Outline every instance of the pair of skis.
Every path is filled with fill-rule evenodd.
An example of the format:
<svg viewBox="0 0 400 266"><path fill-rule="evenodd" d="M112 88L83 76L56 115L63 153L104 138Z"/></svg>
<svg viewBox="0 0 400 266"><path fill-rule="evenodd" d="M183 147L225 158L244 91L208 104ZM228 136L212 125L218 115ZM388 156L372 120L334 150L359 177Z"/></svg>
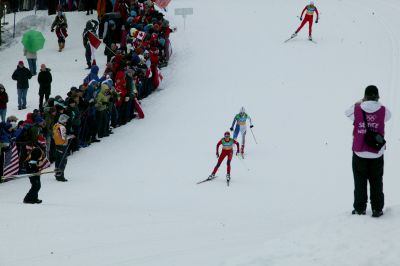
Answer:
<svg viewBox="0 0 400 266"><path fill-rule="evenodd" d="M208 177L207 179L197 182L197 184L205 183L206 182L211 181L217 177L218 176L213 176L215 177ZM227 181L227 186L231 185L230 184L230 177L228 178L227 176L226 183Z"/></svg>
<svg viewBox="0 0 400 266"><path fill-rule="evenodd" d="M291 40L295 38L296 37L297 37L297 35L295 36L291 36L291 37L284 41L284 43L286 43ZM309 41L315 43L313 44L317 44L317 42L312 39L308 39Z"/></svg>

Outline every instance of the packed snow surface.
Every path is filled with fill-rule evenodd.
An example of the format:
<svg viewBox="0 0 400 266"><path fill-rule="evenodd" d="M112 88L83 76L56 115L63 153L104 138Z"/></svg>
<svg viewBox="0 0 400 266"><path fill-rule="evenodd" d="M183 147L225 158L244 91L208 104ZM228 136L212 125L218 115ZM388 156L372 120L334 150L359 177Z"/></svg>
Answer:
<svg viewBox="0 0 400 266"><path fill-rule="evenodd" d="M400 201L398 169L400 127L398 122L400 73L400 7L396 0L328 0L315 1L321 16L312 33L317 44L307 41L306 27L301 31L296 39L283 43L299 25L298 15L308 2L304 1L274 0L231 1L223 0L174 0L166 14L179 31L171 35L174 54L169 65L163 72L165 78L161 88L141 103L147 117L116 129L112 136L71 156L66 171L67 183L56 182L52 176L42 176L41 205L23 205L22 200L30 185L26 178L0 185L0 266L64 266L185 265L308 266L312 265L387 266L400 265ZM363 96L364 88L371 84L378 85L382 103L392 110L393 117L386 127L387 150L385 154L384 190L386 206L382 218L373 219L369 208L366 216L352 216L353 182L351 167L352 124L344 115L344 110ZM38 65L45 62L53 74L53 95L65 95L71 86L78 86L86 74L81 34L87 18L84 13L67 13L69 32L65 51L58 53L56 35L49 31L52 18L39 11L36 26L45 30L46 46L39 54ZM227 187L224 180L226 168L224 163L214 181L196 185L197 181L207 177L216 163L215 146L242 105L252 118L257 145L248 131L245 162L233 158L231 187ZM20 38L0 53L0 82L4 84L10 97L8 112L22 119L27 112L16 110L16 84L10 77L19 60L24 60ZM32 110L38 106L38 84L33 77L28 95L28 108ZM187 17L184 31L182 17L174 17L173 9L179 7L194 7L194 15ZM105 59L101 47L97 54L97 62L104 71ZM18 13L18 22L33 13Z"/></svg>

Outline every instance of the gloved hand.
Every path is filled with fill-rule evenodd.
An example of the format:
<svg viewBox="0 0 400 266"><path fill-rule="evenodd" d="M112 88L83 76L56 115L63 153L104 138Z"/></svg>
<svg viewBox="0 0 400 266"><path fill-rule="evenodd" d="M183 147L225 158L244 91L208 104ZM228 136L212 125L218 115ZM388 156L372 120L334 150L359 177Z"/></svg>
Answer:
<svg viewBox="0 0 400 266"><path fill-rule="evenodd" d="M231 126L230 131L233 131L233 127L232 128Z"/></svg>
<svg viewBox="0 0 400 266"><path fill-rule="evenodd" d="M51 29L51 32L54 32L54 29Z"/></svg>
<svg viewBox="0 0 400 266"><path fill-rule="evenodd" d="M316 20L315 23L318 23L318 20Z"/></svg>
<svg viewBox="0 0 400 266"><path fill-rule="evenodd" d="M300 17L300 21L302 21L302 17Z"/></svg>
<svg viewBox="0 0 400 266"><path fill-rule="evenodd" d="M250 128L253 128L254 126L255 125L250 125Z"/></svg>
<svg viewBox="0 0 400 266"><path fill-rule="evenodd" d="M219 157L219 153L217 151L216 155L218 159Z"/></svg>

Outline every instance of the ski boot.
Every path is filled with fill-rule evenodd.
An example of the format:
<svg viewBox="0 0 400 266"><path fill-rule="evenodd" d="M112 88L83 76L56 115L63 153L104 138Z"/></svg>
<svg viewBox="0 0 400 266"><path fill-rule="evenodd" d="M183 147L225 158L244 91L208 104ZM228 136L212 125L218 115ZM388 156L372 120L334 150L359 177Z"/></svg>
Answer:
<svg viewBox="0 0 400 266"><path fill-rule="evenodd" d="M208 178L208 180L211 180L215 178L216 177L215 174L210 174Z"/></svg>
<svg viewBox="0 0 400 266"><path fill-rule="evenodd" d="M291 37L292 38L296 37L297 35L296 31L295 33L292 34Z"/></svg>
<svg viewBox="0 0 400 266"><path fill-rule="evenodd" d="M309 42L310 41L312 41L312 36L310 34L308 37Z"/></svg>
<svg viewBox="0 0 400 266"><path fill-rule="evenodd" d="M229 183L230 179L230 174L227 174L226 177L227 182Z"/></svg>

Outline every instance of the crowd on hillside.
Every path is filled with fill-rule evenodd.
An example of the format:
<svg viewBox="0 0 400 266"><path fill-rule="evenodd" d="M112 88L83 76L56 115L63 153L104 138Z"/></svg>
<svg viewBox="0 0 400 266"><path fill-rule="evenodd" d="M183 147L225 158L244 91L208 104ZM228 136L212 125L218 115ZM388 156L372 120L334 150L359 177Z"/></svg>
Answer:
<svg viewBox="0 0 400 266"><path fill-rule="evenodd" d="M39 86L39 98L38 108L29 113L22 121L13 115L6 117L8 97L14 97L13 88L8 88L8 95L4 86L0 84L0 112L1 118L0 129L1 161L3 161L6 153L15 142L18 148L20 173L24 173L26 159L33 147L40 147L46 154L50 162L54 162L56 158L55 127L61 116L65 121L66 134L71 137L68 142L68 155L82 148L88 147L113 133L112 129L128 123L136 117L142 118L143 114L138 100L146 97L158 87L162 78L159 68L167 65L170 54L169 34L173 31L162 13L155 8L154 2L149 0L145 1L117 1L117 5L112 5L111 0L99 0L98 20L88 20L82 35L83 44L88 66L88 73L82 75L82 83L72 87L65 95L51 95L51 85L53 81L50 68L42 64L37 75ZM11 78L17 81L18 95L18 109L26 109L26 92L19 92L28 89L30 80L37 76L20 61ZM107 64L104 71L100 73L96 61L91 58L93 36L103 41L106 46L104 53L107 57ZM3 162L0 161L1 175L3 175ZM63 11L59 10L57 16L65 16Z"/></svg>

